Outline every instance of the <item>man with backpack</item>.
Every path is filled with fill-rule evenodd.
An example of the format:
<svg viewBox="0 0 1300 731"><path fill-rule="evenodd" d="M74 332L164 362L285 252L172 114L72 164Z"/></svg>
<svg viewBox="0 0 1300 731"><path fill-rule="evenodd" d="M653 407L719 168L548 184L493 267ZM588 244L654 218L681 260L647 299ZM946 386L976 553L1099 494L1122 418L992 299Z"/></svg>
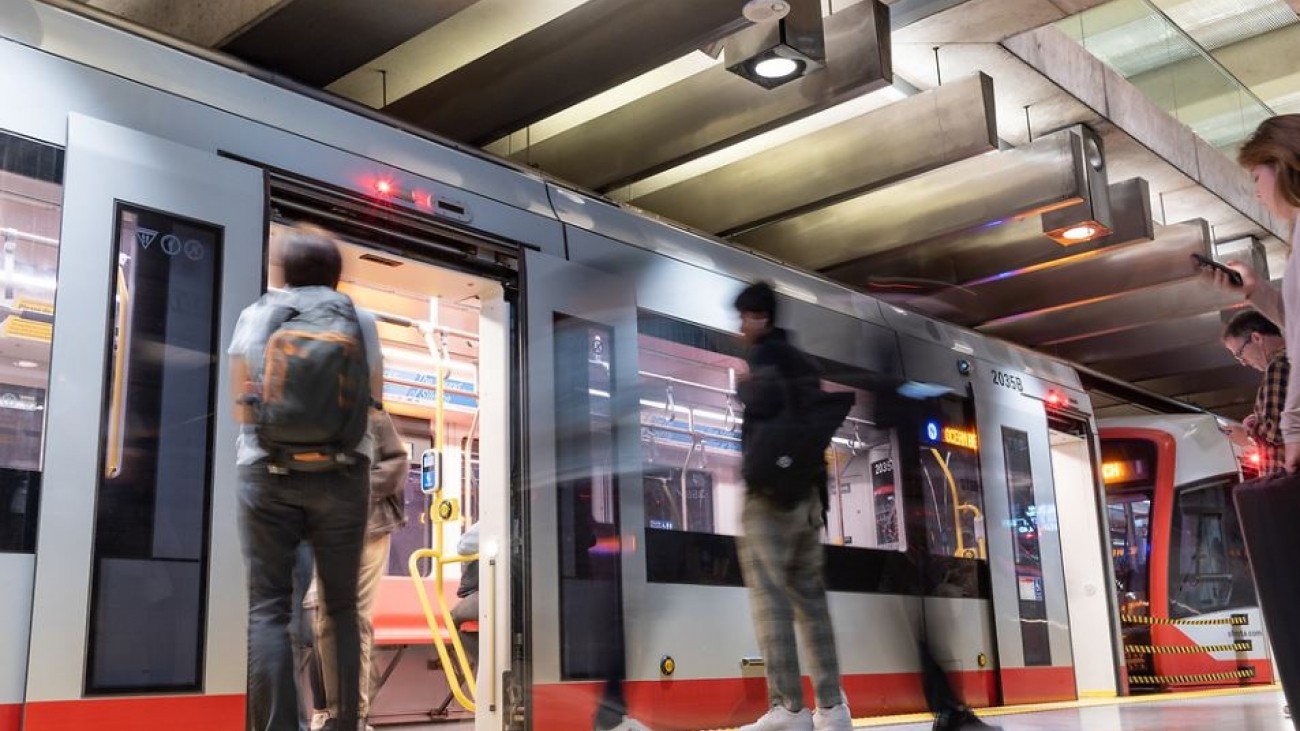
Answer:
<svg viewBox="0 0 1300 731"><path fill-rule="evenodd" d="M289 633L296 547L304 540L312 546L321 590L327 600L336 638L334 697L339 698L339 714L325 725L328 731L355 731L358 724L360 666L357 609L357 582L369 504L369 468L373 443L368 428L381 359L373 320L359 318L350 298L336 290L343 265L337 245L321 231L298 228L285 238L280 255L286 291L268 293L241 313L229 351L236 420L241 424L237 453L240 476L239 519L249 590L249 659L248 726L256 731L294 731L299 725L298 696Z"/></svg>
<svg viewBox="0 0 1300 731"><path fill-rule="evenodd" d="M790 343L787 332L775 326L778 303L772 286L761 282L749 286L735 298L743 338L750 347L747 359L748 372L737 385L738 396L745 408L742 429L742 470L746 483L739 551L743 576L750 592L751 611L766 671L770 710L756 722L742 727L740 731L852 731L852 721L842 688L823 575L824 557L820 537L825 521L827 478L823 453L852 405L851 394L822 393L817 363ZM796 623L805 640L817 705L814 713L805 708L795 631Z"/></svg>

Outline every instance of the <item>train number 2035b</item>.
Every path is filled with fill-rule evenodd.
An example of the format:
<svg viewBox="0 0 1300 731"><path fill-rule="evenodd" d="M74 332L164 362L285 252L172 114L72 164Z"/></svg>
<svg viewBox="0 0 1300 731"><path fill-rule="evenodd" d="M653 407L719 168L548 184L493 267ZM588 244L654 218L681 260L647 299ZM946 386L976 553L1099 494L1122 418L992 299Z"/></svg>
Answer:
<svg viewBox="0 0 1300 731"><path fill-rule="evenodd" d="M1023 393L1024 389L1023 384L1019 376L1013 375L994 369L990 372L992 372L994 384Z"/></svg>

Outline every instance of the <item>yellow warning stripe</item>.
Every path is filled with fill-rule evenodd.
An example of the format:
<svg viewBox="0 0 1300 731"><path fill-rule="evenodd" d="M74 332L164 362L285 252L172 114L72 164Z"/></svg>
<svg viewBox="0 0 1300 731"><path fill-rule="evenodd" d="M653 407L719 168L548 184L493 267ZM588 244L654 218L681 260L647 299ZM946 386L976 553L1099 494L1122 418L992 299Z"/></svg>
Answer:
<svg viewBox="0 0 1300 731"><path fill-rule="evenodd" d="M1229 618L1219 619L1173 619L1161 617L1153 617L1126 615L1120 615L1121 623L1143 625L1227 625L1240 626L1248 624L1248 619L1246 615L1233 615Z"/></svg>
<svg viewBox="0 0 1300 731"><path fill-rule="evenodd" d="M1216 652L1248 652L1253 650L1253 644L1250 640L1228 644L1197 646L1172 646L1150 645L1124 645L1125 651L1131 653L1156 654L1190 654Z"/></svg>
<svg viewBox="0 0 1300 731"><path fill-rule="evenodd" d="M1192 684L1251 678L1255 676L1255 670L1251 668L1246 668L1239 671L1193 675L1168 675L1146 676L1134 675L1129 677L1130 684L1143 685Z"/></svg>

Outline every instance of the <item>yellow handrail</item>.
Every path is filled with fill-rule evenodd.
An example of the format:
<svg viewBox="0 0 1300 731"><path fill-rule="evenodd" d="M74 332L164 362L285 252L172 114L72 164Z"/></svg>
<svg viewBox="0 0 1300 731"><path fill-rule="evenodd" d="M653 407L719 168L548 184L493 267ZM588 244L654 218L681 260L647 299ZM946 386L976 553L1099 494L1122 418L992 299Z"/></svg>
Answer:
<svg viewBox="0 0 1300 731"><path fill-rule="evenodd" d="M948 466L947 461L936 448L931 448L931 452L942 470L948 485L952 501L953 509L954 529L957 545L954 555L960 557L966 552L963 535L961 529L959 498L955 479Z"/></svg>
<svg viewBox="0 0 1300 731"><path fill-rule="evenodd" d="M443 567L445 563L465 563L478 560L478 555L443 557L439 550L426 548L413 551L408 561L408 568L433 638L433 643L443 667L447 673L449 687L457 702L469 712L475 712L476 681L444 594ZM434 564L435 592L439 606L439 615L436 615L427 594L424 578L420 573L418 563L421 558L433 558ZM467 695L445 646L441 641L437 617L440 615L449 632L458 665L468 689ZM441 533L440 526L435 532Z"/></svg>

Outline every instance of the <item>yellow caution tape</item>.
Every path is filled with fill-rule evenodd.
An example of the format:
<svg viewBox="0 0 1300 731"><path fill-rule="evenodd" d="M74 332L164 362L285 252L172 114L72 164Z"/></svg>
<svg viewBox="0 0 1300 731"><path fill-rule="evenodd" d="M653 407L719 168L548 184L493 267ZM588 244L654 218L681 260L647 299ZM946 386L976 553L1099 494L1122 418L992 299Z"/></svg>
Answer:
<svg viewBox="0 0 1300 731"><path fill-rule="evenodd" d="M1131 653L1156 654L1190 654L1216 652L1248 652L1254 650L1252 641L1242 641L1230 644L1199 646L1172 646L1150 645L1124 645L1125 651Z"/></svg>
<svg viewBox="0 0 1300 731"><path fill-rule="evenodd" d="M1128 615L1120 615L1121 623L1141 625L1227 625L1240 626L1249 624L1248 617L1241 614L1221 619L1173 619L1161 617L1152 617Z"/></svg>
<svg viewBox="0 0 1300 731"><path fill-rule="evenodd" d="M1255 670L1251 667L1236 671L1195 675L1166 675L1148 676L1134 675L1129 677L1130 684L1143 685L1196 684L1221 681L1252 678L1255 674Z"/></svg>

